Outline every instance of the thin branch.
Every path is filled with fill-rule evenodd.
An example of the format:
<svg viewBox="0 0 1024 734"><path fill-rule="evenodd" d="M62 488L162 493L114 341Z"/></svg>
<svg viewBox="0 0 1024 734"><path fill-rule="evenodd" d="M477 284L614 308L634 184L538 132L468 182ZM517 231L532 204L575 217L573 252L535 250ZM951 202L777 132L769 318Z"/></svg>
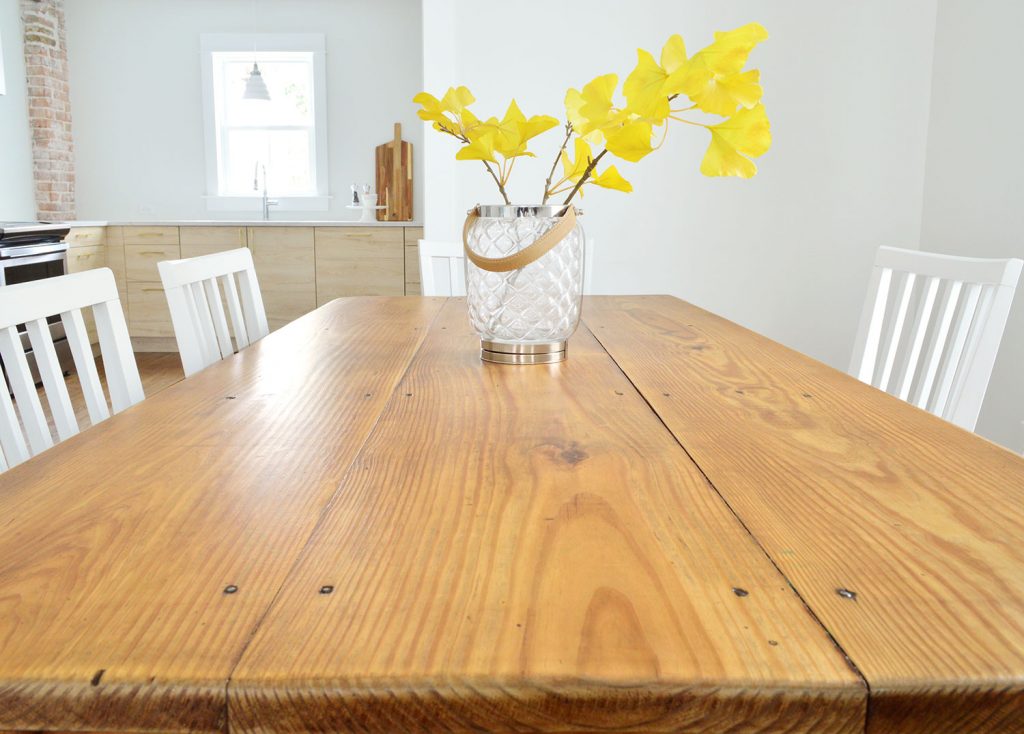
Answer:
<svg viewBox="0 0 1024 734"><path fill-rule="evenodd" d="M563 206L567 206L575 195L587 180L595 169L599 160L608 152L605 148L594 158L590 162L579 180L563 203Z"/></svg>
<svg viewBox="0 0 1024 734"><path fill-rule="evenodd" d="M551 181L558 164L561 158L561 154L566 148L573 132L573 127L571 123L567 122L565 127L566 133L564 140L556 154L547 178L545 182L545 191L542 204L546 204L550 196L554 193L551 189Z"/></svg>
<svg viewBox="0 0 1024 734"><path fill-rule="evenodd" d="M510 205L511 203L504 187L492 168L488 161L484 160L482 162L488 172L494 180L503 198L506 205Z"/></svg>

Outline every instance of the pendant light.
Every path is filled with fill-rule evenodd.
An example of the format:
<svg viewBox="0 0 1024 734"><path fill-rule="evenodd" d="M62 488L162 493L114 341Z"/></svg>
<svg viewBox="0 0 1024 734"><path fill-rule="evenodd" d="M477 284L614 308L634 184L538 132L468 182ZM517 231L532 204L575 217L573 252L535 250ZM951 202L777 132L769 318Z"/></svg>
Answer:
<svg viewBox="0 0 1024 734"><path fill-rule="evenodd" d="M252 70L247 78L243 98L244 99L262 100L269 101L270 99L269 91L256 62L254 62Z"/></svg>
<svg viewBox="0 0 1024 734"><path fill-rule="evenodd" d="M253 68L246 79L245 89L243 95L243 99L252 100L259 100L270 101L269 91L260 71L258 64L254 58ZM256 0L252 1L253 18L258 17L256 13ZM256 45L256 37L254 33L253 42L255 56L257 50Z"/></svg>

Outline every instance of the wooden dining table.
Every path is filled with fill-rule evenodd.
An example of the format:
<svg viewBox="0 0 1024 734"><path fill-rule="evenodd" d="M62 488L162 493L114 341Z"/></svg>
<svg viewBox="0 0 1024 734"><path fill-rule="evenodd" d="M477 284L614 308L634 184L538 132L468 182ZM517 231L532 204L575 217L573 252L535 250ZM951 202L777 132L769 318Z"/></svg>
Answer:
<svg viewBox="0 0 1024 734"><path fill-rule="evenodd" d="M0 476L0 731L295 732L1024 732L1024 459L730 321L669 296L588 297L566 361L551 365L511 366L482 363L463 299L366 297L335 300L239 352Z"/></svg>

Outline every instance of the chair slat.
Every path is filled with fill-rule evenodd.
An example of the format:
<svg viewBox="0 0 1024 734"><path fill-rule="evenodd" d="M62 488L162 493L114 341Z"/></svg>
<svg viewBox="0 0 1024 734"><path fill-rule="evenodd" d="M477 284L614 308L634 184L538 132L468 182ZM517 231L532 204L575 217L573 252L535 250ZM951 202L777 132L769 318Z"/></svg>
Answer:
<svg viewBox="0 0 1024 734"><path fill-rule="evenodd" d="M994 303L997 289L990 285L982 285L976 309L974 322L970 325L964 350L961 360L961 369L957 370L950 393L950 404L944 408L943 415L951 420L953 416L959 408L958 404L964 397L964 393L970 378L969 370L965 368L974 358L985 336L985 330L984 326L990 317Z"/></svg>
<svg viewBox="0 0 1024 734"><path fill-rule="evenodd" d="M205 357L208 363L212 363L221 358L212 321L212 313L201 280L189 285L196 312L197 320Z"/></svg>
<svg viewBox="0 0 1024 734"><path fill-rule="evenodd" d="M237 273L238 277L239 292L250 341L255 341L263 338L270 332L266 317L265 309L255 271L250 261L248 268Z"/></svg>
<svg viewBox="0 0 1024 734"><path fill-rule="evenodd" d="M6 386L0 378L0 452L5 455L7 468L12 467L28 459L30 455L29 450L19 425L19 421Z"/></svg>
<svg viewBox="0 0 1024 734"><path fill-rule="evenodd" d="M914 402L917 406L926 409L931 395L938 368L943 356L954 314L956 310L962 285L961 281L955 281L949 284L949 288L942 302L942 309L934 340L926 360L924 381L920 389L918 399Z"/></svg>
<svg viewBox="0 0 1024 734"><path fill-rule="evenodd" d="M94 425L108 418L110 414L99 377L81 310L76 309L61 314L62 320L83 393L91 423Z"/></svg>
<svg viewBox="0 0 1024 734"><path fill-rule="evenodd" d="M225 358L233 354L232 343L221 299L220 290L215 277L201 281L211 313L212 323L218 344L221 358Z"/></svg>
<svg viewBox="0 0 1024 734"><path fill-rule="evenodd" d="M145 396L134 355L122 307L118 298L94 305L93 310L111 403L115 414L143 400Z"/></svg>
<svg viewBox="0 0 1024 734"><path fill-rule="evenodd" d="M57 354L53 342L49 326L45 318L30 321L25 324L37 366L60 442L78 433L79 429Z"/></svg>
<svg viewBox="0 0 1024 734"><path fill-rule="evenodd" d="M34 455L53 446L53 439L48 426L20 339L15 326L0 329L0 354L18 405L18 409L24 424L29 445Z"/></svg>
<svg viewBox="0 0 1024 734"><path fill-rule="evenodd" d="M421 291L424 296L464 296L466 292L464 262L465 258L462 244L458 243L418 240ZM449 285L448 289L442 289L437 281L434 266L434 259L444 260L449 276Z"/></svg>
<svg viewBox="0 0 1024 734"><path fill-rule="evenodd" d="M250 345L249 339L242 311L234 275L230 273L220 277L232 325L236 346L240 350Z"/></svg>
<svg viewBox="0 0 1024 734"><path fill-rule="evenodd" d="M908 399L914 379L917 373L917 366L928 329L936 295L941 282L938 277L930 277L927 282L927 287L921 311L921 315L916 326L910 353L905 370L903 380L899 392L899 397L904 400Z"/></svg>
<svg viewBox="0 0 1024 734"><path fill-rule="evenodd" d="M901 342L902 333L910 303L914 285L916 281L916 274L910 272L905 276L892 333L887 351L882 375L878 387L883 390L887 390L898 350Z"/></svg>
<svg viewBox="0 0 1024 734"><path fill-rule="evenodd" d="M968 335L974 321L982 289L981 284L968 284L960 317L955 327L953 339L947 354L945 363L939 376L939 386L933 408L945 417L947 407L951 404L949 400L954 379L961 365Z"/></svg>
<svg viewBox="0 0 1024 734"><path fill-rule="evenodd" d="M859 351L855 348L854 363L857 376L862 381L872 383L875 368L879 351L884 320L893 272L889 269L876 268L872 274L872 281L869 287L869 294L873 294L865 308L866 319L862 317L862 328L866 328L866 334L862 339L858 339Z"/></svg>

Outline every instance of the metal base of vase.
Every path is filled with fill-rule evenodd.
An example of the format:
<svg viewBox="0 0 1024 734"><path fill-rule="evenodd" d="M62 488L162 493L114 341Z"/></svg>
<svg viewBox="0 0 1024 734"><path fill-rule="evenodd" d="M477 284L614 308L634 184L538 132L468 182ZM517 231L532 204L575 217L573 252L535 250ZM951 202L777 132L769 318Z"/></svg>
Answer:
<svg viewBox="0 0 1024 734"><path fill-rule="evenodd" d="M549 364L563 361L567 355L567 340L543 343L511 344L485 340L481 340L481 359L486 362L505 364Z"/></svg>

